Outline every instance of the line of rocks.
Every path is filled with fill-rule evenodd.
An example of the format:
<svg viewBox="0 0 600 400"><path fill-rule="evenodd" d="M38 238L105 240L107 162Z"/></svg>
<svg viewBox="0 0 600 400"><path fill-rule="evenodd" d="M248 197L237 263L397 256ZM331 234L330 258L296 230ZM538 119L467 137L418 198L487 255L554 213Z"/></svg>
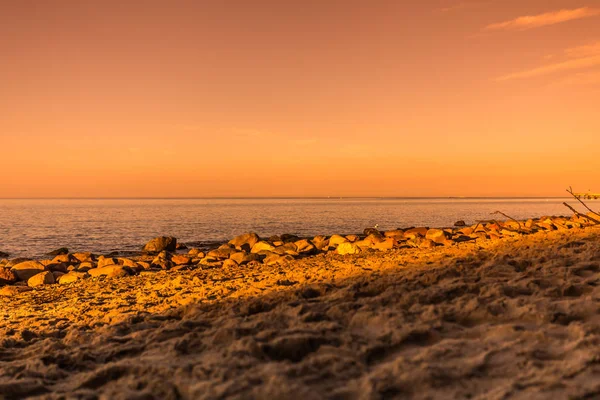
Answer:
<svg viewBox="0 0 600 400"><path fill-rule="evenodd" d="M404 248L430 249L439 246L450 246L463 242L482 240L493 240L544 231L573 229L594 225L592 221L584 216L575 215L571 217L545 217L523 221L487 221L468 226L461 221L457 222L454 228L443 229L420 227L382 231L372 228L365 229L362 235L333 235L328 237L320 235L310 239L288 234L262 239L255 233L245 233L206 253L194 247L185 254L176 254L177 250L186 247L177 243L177 239L172 237L159 237L152 240L143 247L144 256L129 258L124 257L98 256L88 252L71 253L64 247L48 254L54 258L40 261L20 258L9 260L5 258L0 261L0 295L8 296L41 286L54 284L67 285L82 279L103 277L113 278L152 273L163 270L175 271L199 268L226 268L230 267L286 264L296 259L330 251L343 255ZM590 217L600 219L598 215L590 213ZM0 253L1 257L8 257L7 253Z"/></svg>

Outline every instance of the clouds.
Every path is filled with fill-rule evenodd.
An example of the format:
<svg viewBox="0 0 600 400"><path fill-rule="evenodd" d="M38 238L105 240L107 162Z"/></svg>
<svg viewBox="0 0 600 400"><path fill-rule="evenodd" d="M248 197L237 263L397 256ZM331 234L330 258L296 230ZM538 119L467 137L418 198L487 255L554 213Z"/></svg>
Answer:
<svg viewBox="0 0 600 400"><path fill-rule="evenodd" d="M557 11L548 12L541 14L529 16L521 16L511 20L498 23L491 24L485 27L485 31L497 31L501 30L516 31L520 31L532 29L561 23L600 15L600 9L587 7L581 7L583 8L571 9L565 9Z"/></svg>
<svg viewBox="0 0 600 400"><path fill-rule="evenodd" d="M600 55L596 55L594 56L579 58L543 66L503 76L496 79L498 81L505 81L517 79L530 78L560 72L577 70L594 67L595 66L600 66Z"/></svg>

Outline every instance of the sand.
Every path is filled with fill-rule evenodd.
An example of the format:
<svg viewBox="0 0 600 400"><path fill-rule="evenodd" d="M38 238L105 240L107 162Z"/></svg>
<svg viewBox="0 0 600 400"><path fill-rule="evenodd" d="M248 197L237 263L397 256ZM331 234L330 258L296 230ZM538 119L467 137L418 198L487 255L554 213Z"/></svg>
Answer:
<svg viewBox="0 0 600 400"><path fill-rule="evenodd" d="M89 279L67 287L52 285L0 299L0 398L37 397L41 398L166 399L313 399L454 398L495 399L600 398L600 228L535 233L531 235L428 249L398 249L341 256L332 252L298 260L286 266L239 267L145 274L118 279Z"/></svg>

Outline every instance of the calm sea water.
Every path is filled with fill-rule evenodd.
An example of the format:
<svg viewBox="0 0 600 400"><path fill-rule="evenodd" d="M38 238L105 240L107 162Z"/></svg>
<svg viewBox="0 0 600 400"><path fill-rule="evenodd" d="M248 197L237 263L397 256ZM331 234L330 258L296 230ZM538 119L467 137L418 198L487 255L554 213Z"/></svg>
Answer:
<svg viewBox="0 0 600 400"><path fill-rule="evenodd" d="M490 213L499 210L518 219L547 215L569 215L570 211L562 205L563 199L349 199L192 199L46 200L0 200L0 251L10 253L11 257L23 256L38 257L56 248L65 246L74 251L91 251L99 253L137 250L151 238L164 235L174 236L184 243L206 243L224 240L252 230L262 236L286 233L308 236L318 234L357 233L378 223L380 229L415 226L443 227L452 226L456 220L464 220L468 223L491 218Z"/></svg>

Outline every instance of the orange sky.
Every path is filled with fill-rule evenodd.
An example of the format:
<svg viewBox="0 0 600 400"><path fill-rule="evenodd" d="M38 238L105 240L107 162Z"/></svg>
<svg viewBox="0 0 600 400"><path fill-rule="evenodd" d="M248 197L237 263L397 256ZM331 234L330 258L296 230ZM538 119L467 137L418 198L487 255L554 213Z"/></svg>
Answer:
<svg viewBox="0 0 600 400"><path fill-rule="evenodd" d="M567 186L600 192L600 0L432 0L414 1L302 0L139 1L131 0L8 0L0 2L0 145L3 165L0 174L0 197L385 196L561 196Z"/></svg>

